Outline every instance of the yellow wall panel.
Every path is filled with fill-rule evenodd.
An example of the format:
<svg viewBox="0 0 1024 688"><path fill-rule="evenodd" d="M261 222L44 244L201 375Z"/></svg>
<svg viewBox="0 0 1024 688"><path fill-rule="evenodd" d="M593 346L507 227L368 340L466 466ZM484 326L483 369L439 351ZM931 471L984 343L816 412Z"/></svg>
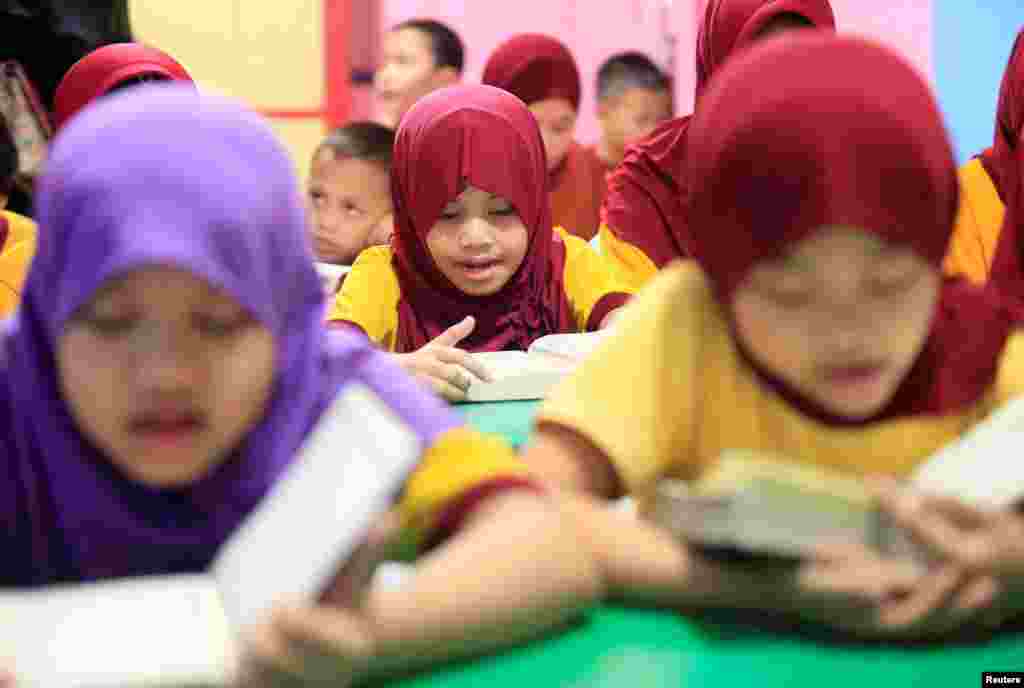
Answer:
<svg viewBox="0 0 1024 688"><path fill-rule="evenodd" d="M132 28L138 39L167 51L180 60L203 88L239 99L257 110L319 110L323 99L323 0L292 0L286 4L259 0L130 0ZM293 156L297 168L304 179L310 154L323 135L323 123L319 118L273 121L274 127Z"/></svg>

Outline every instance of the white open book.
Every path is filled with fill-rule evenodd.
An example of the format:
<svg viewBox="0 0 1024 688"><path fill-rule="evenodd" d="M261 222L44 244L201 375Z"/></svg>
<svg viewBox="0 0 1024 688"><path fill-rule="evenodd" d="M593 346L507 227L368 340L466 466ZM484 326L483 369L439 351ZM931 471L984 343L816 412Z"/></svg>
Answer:
<svg viewBox="0 0 1024 688"><path fill-rule="evenodd" d="M355 383L346 387L325 413L285 474L221 549L208 574L128 579L26 591L0 591L0 667L10 663L16 674L18 688L76 688L218 686L226 684L235 670L239 633L262 619L281 598L316 600L377 519L389 509L393 499L419 461L422 449L418 438L371 389Z"/></svg>
<svg viewBox="0 0 1024 688"><path fill-rule="evenodd" d="M865 483L858 477L755 452L739 450L724 453L709 471L692 484L668 480L657 486L646 515L691 543L710 549L787 558L803 558L820 544L842 540L861 542L885 552L928 562L932 554L918 546L880 511ZM1024 443L1024 397L1015 398L959 439L924 461L908 478L907 486L922 493L951 496L982 507L1002 509L1013 507L1024 498L1024 463L1018 455Z"/></svg>
<svg viewBox="0 0 1024 688"><path fill-rule="evenodd" d="M317 262L315 266L326 294L332 298L337 291L339 283L343 276L347 274L351 271L351 266L338 265L329 263Z"/></svg>
<svg viewBox="0 0 1024 688"><path fill-rule="evenodd" d="M467 401L478 402L543 399L553 386L576 368L578 364L590 356L609 335L612 330L607 329L592 333L550 335L536 339L527 351L503 351L471 354L490 371L495 380L489 383L474 380L467 393Z"/></svg>

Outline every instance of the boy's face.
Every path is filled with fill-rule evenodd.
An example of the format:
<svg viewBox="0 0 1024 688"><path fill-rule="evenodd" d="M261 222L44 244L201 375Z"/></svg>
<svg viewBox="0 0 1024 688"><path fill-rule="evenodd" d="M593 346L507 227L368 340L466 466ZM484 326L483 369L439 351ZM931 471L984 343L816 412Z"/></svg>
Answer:
<svg viewBox="0 0 1024 688"><path fill-rule="evenodd" d="M391 224L387 220L391 212L391 202L388 172L381 163L349 158L337 159L330 148L323 148L313 158L308 183L308 199L311 221L311 236L315 257L321 262L345 265L351 265L361 251L371 246L389 243Z"/></svg>
<svg viewBox="0 0 1024 688"><path fill-rule="evenodd" d="M598 111L606 146L609 152L620 158L625 147L649 134L657 125L671 117L671 96L668 91L643 88L630 88L619 95L605 100L599 104Z"/></svg>
<svg viewBox="0 0 1024 688"><path fill-rule="evenodd" d="M263 415L272 393L275 367L275 343L271 332L230 296L188 272L163 266L142 269L107 283L66 325L58 341L57 360L62 394L80 431L119 469L142 484L159 488L184 486L197 481L219 466Z"/></svg>
<svg viewBox="0 0 1024 688"><path fill-rule="evenodd" d="M759 262L733 294L732 313L737 334L752 358L795 390L837 416L861 421L881 411L890 401L914 363L927 340L939 292L940 272L908 248L887 244L863 232L847 228L827 228L799 243L791 252L778 259Z"/></svg>
<svg viewBox="0 0 1024 688"><path fill-rule="evenodd" d="M374 87L383 124L395 128L406 111L419 99L435 90L456 83L459 75L451 67L437 68L430 36L416 28L404 28L388 32L384 37L382 62L375 74Z"/></svg>

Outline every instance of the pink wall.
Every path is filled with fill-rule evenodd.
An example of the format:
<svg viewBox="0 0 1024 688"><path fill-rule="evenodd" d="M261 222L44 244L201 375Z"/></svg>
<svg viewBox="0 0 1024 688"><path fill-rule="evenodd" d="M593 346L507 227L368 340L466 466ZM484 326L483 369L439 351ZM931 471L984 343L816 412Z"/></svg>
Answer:
<svg viewBox="0 0 1024 688"><path fill-rule="evenodd" d="M674 61L678 112L688 112L692 106L696 30L705 0L577 0L512 0L506 3L475 0L382 0L381 16L384 26L415 16L430 16L449 23L467 42L467 80L478 80L490 50L508 36L525 31L549 33L562 39L576 55L584 82L584 97L577 136L582 141L593 141L598 135L593 100L593 81L600 62L615 52L634 49L642 50L664 66ZM931 79L932 0L832 0L840 30L875 37L899 49Z"/></svg>

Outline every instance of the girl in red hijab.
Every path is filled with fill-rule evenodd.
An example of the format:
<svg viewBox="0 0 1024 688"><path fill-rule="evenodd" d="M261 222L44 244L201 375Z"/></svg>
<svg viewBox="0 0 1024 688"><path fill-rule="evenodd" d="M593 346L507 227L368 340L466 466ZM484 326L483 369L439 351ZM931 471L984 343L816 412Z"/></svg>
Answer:
<svg viewBox="0 0 1024 688"><path fill-rule="evenodd" d="M533 447L525 457L532 469L567 488L601 497L648 494L664 477L693 481L731 450L750 450L859 475L907 476L917 465L1024 390L1024 335L997 292L942 279L941 267L957 212L958 189L953 152L936 103L922 77L904 60L872 41L812 33L771 40L730 61L708 84L692 122L687 164L689 218L703 230L692 237L693 261L680 261L662 271L623 313L614 336L542 405ZM973 606L1004 601L932 598L936 584L952 596L961 582L977 582L957 567L912 572L857 547L808 560L790 583L737 577L666 538L650 536L648 546L605 554L620 560L601 567L644 585L672 606L722 605L797 613L859 634L915 636L941 632L970 619ZM592 526L597 542L628 542L604 522Z"/></svg>
<svg viewBox="0 0 1024 688"><path fill-rule="evenodd" d="M90 53L73 65L64 76L57 88L54 100L54 123L58 129L88 104L101 96L134 83L160 80L192 82L192 78L182 65L169 55L155 48L136 43L120 43L104 46Z"/></svg>
<svg viewBox="0 0 1024 688"><path fill-rule="evenodd" d="M994 270L993 263L1000 240L1000 230L1003 225L1009 196L1018 184L1020 165L1017 157L1018 141L1024 129L1024 29L1017 36L1002 82L999 97L993 146L962 166L959 173L962 191L961 208L950 252L945 267L948 274L964 276L975 282L984 282Z"/></svg>
<svg viewBox="0 0 1024 688"><path fill-rule="evenodd" d="M642 141L629 148L622 162L608 178L606 196L602 210L600 237L601 251L629 284L638 288L672 260L693 255L692 234L686 208L688 185L686 178L688 131L692 117L686 116L666 122ZM808 27L835 31L835 20L829 0L709 0L698 36L696 97L698 101L711 75L735 52L770 34L795 28Z"/></svg>
<svg viewBox="0 0 1024 688"><path fill-rule="evenodd" d="M483 83L503 89L515 95L527 105L538 121L546 151L551 205L554 224L577 236L590 240L597 232L600 221L599 212L605 189L605 168L599 157L592 151L577 143L573 138L581 97L581 80L574 58L567 48L553 37L537 34L520 34L504 42L491 55L484 69Z"/></svg>
<svg viewBox="0 0 1024 688"><path fill-rule="evenodd" d="M520 99L497 88L477 85L445 88L419 101L404 117L396 139L392 164L393 237L390 247L370 247L359 255L329 313L329 320L355 325L380 347L401 354L400 361L450 399L461 400L474 375L486 379L488 375L465 352L524 350L536 339L549 334L590 331L603 327L612 312L627 300L629 291L614 282L603 260L583 240L553 228L546 186L546 158L538 125Z"/></svg>

